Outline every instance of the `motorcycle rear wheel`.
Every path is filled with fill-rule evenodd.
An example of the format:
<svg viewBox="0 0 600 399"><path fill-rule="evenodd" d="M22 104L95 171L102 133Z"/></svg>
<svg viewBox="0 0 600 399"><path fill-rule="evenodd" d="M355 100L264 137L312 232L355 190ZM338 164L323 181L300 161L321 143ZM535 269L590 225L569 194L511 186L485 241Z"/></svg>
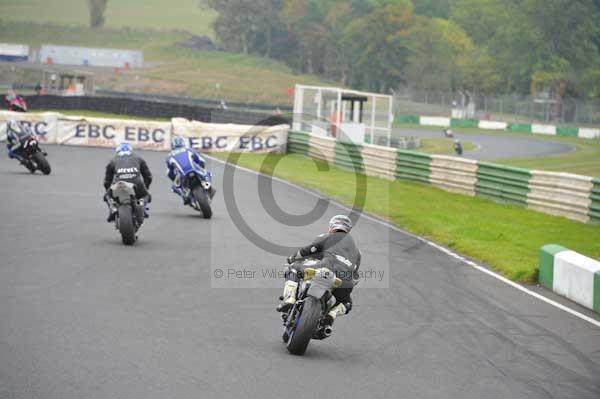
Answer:
<svg viewBox="0 0 600 399"><path fill-rule="evenodd" d="M291 354L300 355L304 354L313 335L318 325L322 310L321 304L318 299L308 296L304 302L302 312L296 322L293 333L289 339L287 345L287 349Z"/></svg>
<svg viewBox="0 0 600 399"><path fill-rule="evenodd" d="M200 185L193 190L192 194L196 200L200 207L202 213L205 219L210 219L212 216L212 211L209 199L207 194L204 189Z"/></svg>
<svg viewBox="0 0 600 399"><path fill-rule="evenodd" d="M119 229L121 235L123 244L129 246L134 244L136 240L136 232L135 225L133 219L133 213L131 205L122 205L118 207Z"/></svg>

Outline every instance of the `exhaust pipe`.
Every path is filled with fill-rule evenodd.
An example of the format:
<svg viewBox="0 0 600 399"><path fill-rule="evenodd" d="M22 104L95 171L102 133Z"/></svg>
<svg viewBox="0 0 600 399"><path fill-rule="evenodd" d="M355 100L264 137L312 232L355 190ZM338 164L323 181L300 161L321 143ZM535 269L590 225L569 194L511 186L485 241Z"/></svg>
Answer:
<svg viewBox="0 0 600 399"><path fill-rule="evenodd" d="M333 330L331 326L326 326L323 330L323 334L327 337L331 336Z"/></svg>

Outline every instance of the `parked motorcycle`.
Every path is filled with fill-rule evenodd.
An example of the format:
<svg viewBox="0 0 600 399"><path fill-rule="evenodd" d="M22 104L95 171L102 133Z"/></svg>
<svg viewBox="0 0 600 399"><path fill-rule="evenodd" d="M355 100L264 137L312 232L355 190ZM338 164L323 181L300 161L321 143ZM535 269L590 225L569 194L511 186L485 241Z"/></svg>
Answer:
<svg viewBox="0 0 600 399"><path fill-rule="evenodd" d="M32 174L39 170L45 175L49 175L51 172L51 167L47 159L46 160L47 153L40 148L38 140L32 134L23 139L21 143L22 153L22 158L21 162Z"/></svg>
<svg viewBox="0 0 600 399"><path fill-rule="evenodd" d="M181 181L175 183L180 186L189 205L196 210L203 214L204 218L209 219L212 217L212 212L211 203L213 194L212 185L212 177L210 173L194 165L194 169L185 174Z"/></svg>
<svg viewBox="0 0 600 399"><path fill-rule="evenodd" d="M334 305L336 301L332 293L333 289L337 288L342 284L342 280L334 275L336 274L327 268L318 269L307 267L303 272L299 272L299 277L302 279L298 285L295 305L287 312L282 314L282 318L284 327L283 340L286 344L289 352L296 355L304 354L311 339L319 340L329 337L332 333L332 326L323 323L325 317Z"/></svg>
<svg viewBox="0 0 600 399"><path fill-rule="evenodd" d="M115 225L116 229L120 232L122 239L123 245L133 245L137 240L137 232L143 223L145 218L146 199L137 199L135 193L135 187L133 183L122 181L118 181L111 186L110 192L112 195L109 199L113 202L110 204L116 208Z"/></svg>

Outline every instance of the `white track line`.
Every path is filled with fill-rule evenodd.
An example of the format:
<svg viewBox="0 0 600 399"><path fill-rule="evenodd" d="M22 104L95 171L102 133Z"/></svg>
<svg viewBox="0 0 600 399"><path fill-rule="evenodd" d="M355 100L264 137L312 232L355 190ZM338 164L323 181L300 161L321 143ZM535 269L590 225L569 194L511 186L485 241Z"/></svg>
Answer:
<svg viewBox="0 0 600 399"><path fill-rule="evenodd" d="M400 233L409 236L422 242L486 274L511 286L516 289L542 301L568 313L592 324L600 328L600 321L590 317L564 305L552 300L502 276L444 247L429 240L406 231L384 220L366 213L362 212L360 217L364 217L375 223L382 225ZM337 206L347 211L351 211L351 208L331 198L277 177L266 175L274 180L319 198L325 199ZM228 164L242 170L257 175L264 175L263 173L237 165ZM226 165L225 161L203 154L203 156Z"/></svg>

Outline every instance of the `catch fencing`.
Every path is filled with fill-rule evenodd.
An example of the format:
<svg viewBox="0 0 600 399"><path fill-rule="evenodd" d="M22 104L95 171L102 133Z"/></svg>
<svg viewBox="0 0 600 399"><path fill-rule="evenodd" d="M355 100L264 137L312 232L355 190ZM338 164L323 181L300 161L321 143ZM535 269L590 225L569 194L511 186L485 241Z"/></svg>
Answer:
<svg viewBox="0 0 600 399"><path fill-rule="evenodd" d="M554 99L542 97L537 98L512 94L500 95L476 93L467 93L444 91L407 89L394 95L395 115L417 115L450 116L455 109L465 109L471 118L497 120L501 121L533 123L537 122L548 123L581 124L580 125L600 124L600 102L596 101L571 98Z"/></svg>
<svg viewBox="0 0 600 399"><path fill-rule="evenodd" d="M429 184L446 191L490 199L499 203L523 206L547 214L564 217L581 222L600 223L600 179L572 174L530 170L448 156L432 155L368 144L360 145L342 143L333 138L299 132L291 130L288 137L288 152L302 154L354 172L394 180L406 180Z"/></svg>

